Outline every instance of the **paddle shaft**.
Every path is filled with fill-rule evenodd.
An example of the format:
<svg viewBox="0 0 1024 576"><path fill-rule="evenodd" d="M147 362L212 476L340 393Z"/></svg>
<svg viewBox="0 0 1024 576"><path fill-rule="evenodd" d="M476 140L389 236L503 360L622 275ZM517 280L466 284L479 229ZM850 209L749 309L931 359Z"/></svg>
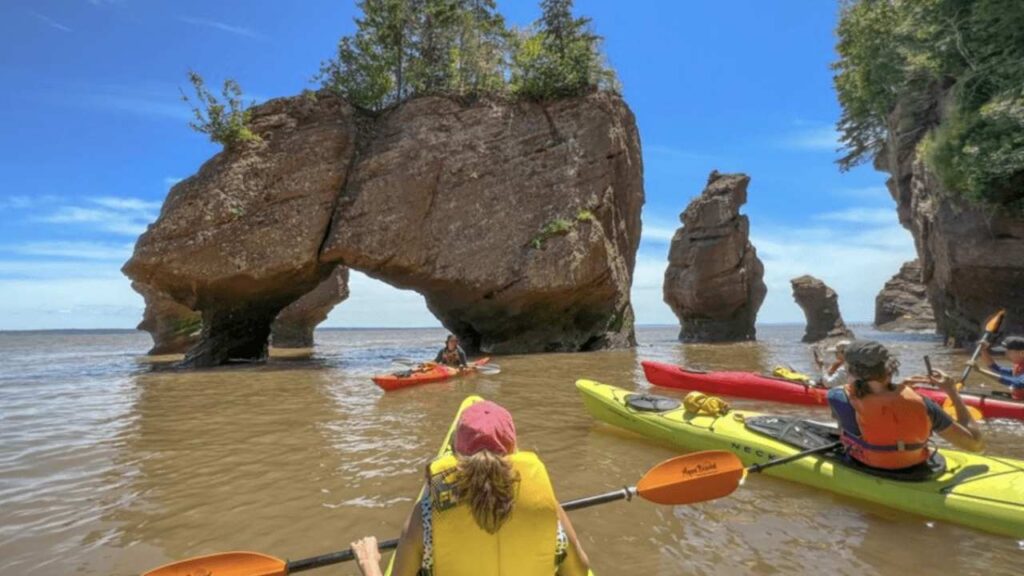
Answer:
<svg viewBox="0 0 1024 576"><path fill-rule="evenodd" d="M763 464L754 464L746 468L749 473L760 472L768 468L792 462L800 459L806 456L830 451L842 446L842 442L834 442L834 443L821 446L811 449L786 457L770 461Z"/></svg>
<svg viewBox="0 0 1024 576"><path fill-rule="evenodd" d="M289 562L287 564L286 573L290 574L353 560L355 556L351 548L341 551ZM566 502L561 504L562 508L567 511L577 510L619 500L631 500L637 492L635 487L628 487L594 496L586 497ZM378 549L382 551L397 548L400 539L391 539L378 543Z"/></svg>
<svg viewBox="0 0 1024 576"><path fill-rule="evenodd" d="M971 360L965 367L959 383L965 384L981 351L984 344L987 343L992 334L999 329L1004 311L999 311L996 316L987 322L986 329L981 339L977 345L972 355Z"/></svg>

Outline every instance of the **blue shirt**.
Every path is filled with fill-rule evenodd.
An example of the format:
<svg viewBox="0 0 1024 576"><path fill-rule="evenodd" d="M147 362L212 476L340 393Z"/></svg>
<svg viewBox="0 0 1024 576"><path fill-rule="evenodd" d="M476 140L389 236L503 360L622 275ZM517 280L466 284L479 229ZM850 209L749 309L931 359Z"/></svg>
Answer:
<svg viewBox="0 0 1024 576"><path fill-rule="evenodd" d="M862 437L855 411L844 387L839 387L828 390L827 399L834 417L845 432L858 438ZM954 419L933 401L926 397L922 397L930 420L933 432L940 432L952 425Z"/></svg>
<svg viewBox="0 0 1024 576"><path fill-rule="evenodd" d="M1005 368L994 362L989 367L989 369L999 375L999 382L1006 386L1016 389L1024 388L1024 373L1014 374L1015 369Z"/></svg>

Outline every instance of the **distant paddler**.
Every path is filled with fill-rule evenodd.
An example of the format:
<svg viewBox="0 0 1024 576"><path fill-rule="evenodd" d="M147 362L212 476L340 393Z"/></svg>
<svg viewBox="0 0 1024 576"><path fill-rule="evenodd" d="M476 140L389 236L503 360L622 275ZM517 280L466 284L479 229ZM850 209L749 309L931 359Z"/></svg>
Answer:
<svg viewBox="0 0 1024 576"><path fill-rule="evenodd" d="M466 369L468 365L467 355L460 345L457 337L453 334L449 334L446 339L445 345L437 354L433 363L461 369Z"/></svg>
<svg viewBox="0 0 1024 576"><path fill-rule="evenodd" d="M848 380L848 376L845 364L845 353L847 348L850 344L850 340L841 340L827 350L835 354L833 362L826 367L819 353L818 348L814 348L814 356L820 375L816 383L821 387L830 388L845 385Z"/></svg>
<svg viewBox="0 0 1024 576"><path fill-rule="evenodd" d="M993 360L989 349L991 344L984 340L980 345L980 366L974 361L969 362L968 365L974 367L976 371L992 381L997 382L1010 388L1013 400L1024 400L1024 337L1017 335L1006 338L1002 344L1006 351L1006 357L1013 364L1012 368L1003 367Z"/></svg>

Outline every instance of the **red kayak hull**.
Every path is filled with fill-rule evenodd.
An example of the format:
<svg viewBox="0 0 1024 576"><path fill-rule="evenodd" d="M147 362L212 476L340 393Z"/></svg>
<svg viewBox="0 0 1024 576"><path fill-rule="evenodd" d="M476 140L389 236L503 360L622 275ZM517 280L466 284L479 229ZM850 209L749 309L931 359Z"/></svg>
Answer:
<svg viewBox="0 0 1024 576"><path fill-rule="evenodd" d="M649 382L659 386L700 391L705 393L795 404L822 406L827 405L826 396L827 390L783 379L770 377L748 372L732 371L710 372L692 371L676 365L643 360L642 365L646 377Z"/></svg>
<svg viewBox="0 0 1024 576"><path fill-rule="evenodd" d="M373 382L386 391L392 391L418 385L443 381L458 376L474 372L476 367L489 363L489 358L483 358L470 363L467 370L461 372L457 369L441 365L437 365L427 370L404 375L406 372L378 375L372 377Z"/></svg>
<svg viewBox="0 0 1024 576"><path fill-rule="evenodd" d="M689 390L695 390L710 394L805 405L827 406L827 390L788 380L746 372L731 371L713 372L691 371L677 365L651 361L641 361L647 380L653 385ZM1024 402L996 399L987 395L962 394L965 404L977 408L985 418L1006 418L1024 420ZM933 400L941 405L948 397L943 391L932 388L919 386L914 389L920 394Z"/></svg>

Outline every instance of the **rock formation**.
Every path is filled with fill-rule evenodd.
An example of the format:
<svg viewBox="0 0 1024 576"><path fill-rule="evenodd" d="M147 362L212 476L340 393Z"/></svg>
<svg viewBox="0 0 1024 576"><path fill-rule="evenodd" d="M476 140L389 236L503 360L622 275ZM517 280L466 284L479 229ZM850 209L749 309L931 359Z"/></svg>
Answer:
<svg viewBox="0 0 1024 576"><path fill-rule="evenodd" d="M702 194L693 201L679 217L684 226L676 232L671 243L663 288L664 299L681 321L680 340L690 342L719 342L752 340L756 337L755 323L757 313L767 293L763 277L763 266L749 240L749 222L747 216L738 214L740 207L746 203L749 176L742 174L723 174L713 171Z"/></svg>
<svg viewBox="0 0 1024 576"><path fill-rule="evenodd" d="M853 332L846 327L839 310L837 293L822 281L812 276L804 275L791 280L794 299L804 312L807 323L803 342L817 342L828 338L853 337Z"/></svg>
<svg viewBox="0 0 1024 576"><path fill-rule="evenodd" d="M913 114L899 105L888 119L889 139L875 159L875 167L891 174L886 186L897 203L900 223L912 233L922 269L922 280L927 285L929 298L939 331L960 344L973 342L979 337L984 320L999 308L1006 308L1008 312L1003 325L1004 333L1024 332L1024 236L1024 219L999 212L970 205L944 189L918 153L918 144L927 131L947 117L950 104L949 92L937 91L931 106L922 115L920 103L915 103Z"/></svg>
<svg viewBox="0 0 1024 576"><path fill-rule="evenodd" d="M331 275L313 290L287 306L278 315L271 326L271 342L275 348L309 348L315 345L313 335L316 326L323 321L334 307L348 297L348 269L339 265ZM183 354L198 342L202 326L202 318L200 313L178 303L162 293L137 282L133 282L132 287L143 296L146 304L143 320L136 329L149 332L154 342L150 355Z"/></svg>
<svg viewBox="0 0 1024 576"><path fill-rule="evenodd" d="M181 354L198 342L202 322L200 313L178 303L161 292L139 282L132 282L132 288L144 297L145 307L143 318L137 329L150 333L154 344L147 354L154 355Z"/></svg>
<svg viewBox="0 0 1024 576"><path fill-rule="evenodd" d="M322 282L314 289L286 307L278 315L271 327L271 343L274 348L309 348L314 346L314 328L324 320L330 311L349 296L348 282L349 272L345 266L337 266L330 276Z"/></svg>
<svg viewBox="0 0 1024 576"><path fill-rule="evenodd" d="M249 126L262 140L218 153L194 175L173 187L157 220L139 240L124 273L203 313L202 341L186 356L187 365L204 366L265 357L271 322L281 309L318 286L339 263L424 295L431 311L470 348L493 353L588 350L634 344L629 290L639 238L643 188L639 139L632 113L620 98L603 92L544 104L481 102L469 104L438 96L415 99L375 117L356 111L340 99L322 91L316 98L303 96L273 100L254 108Z"/></svg>
<svg viewBox="0 0 1024 576"><path fill-rule="evenodd" d="M899 272L887 282L876 298L874 325L879 329L890 331L934 331L936 327L932 308L928 300L927 287L921 281L921 265L917 259L903 264Z"/></svg>
<svg viewBox="0 0 1024 576"><path fill-rule="evenodd" d="M201 167L198 173L173 186L157 219L139 239L124 272L133 279L158 289L185 306L203 312L202 340L186 354L186 365L213 366L235 359L265 359L271 322L283 308L317 286L334 267L318 261L319 250L328 229L338 190L344 181L355 149L356 119L351 107L337 98L298 98L273 100L252 110L251 128L262 140L219 153Z"/></svg>

